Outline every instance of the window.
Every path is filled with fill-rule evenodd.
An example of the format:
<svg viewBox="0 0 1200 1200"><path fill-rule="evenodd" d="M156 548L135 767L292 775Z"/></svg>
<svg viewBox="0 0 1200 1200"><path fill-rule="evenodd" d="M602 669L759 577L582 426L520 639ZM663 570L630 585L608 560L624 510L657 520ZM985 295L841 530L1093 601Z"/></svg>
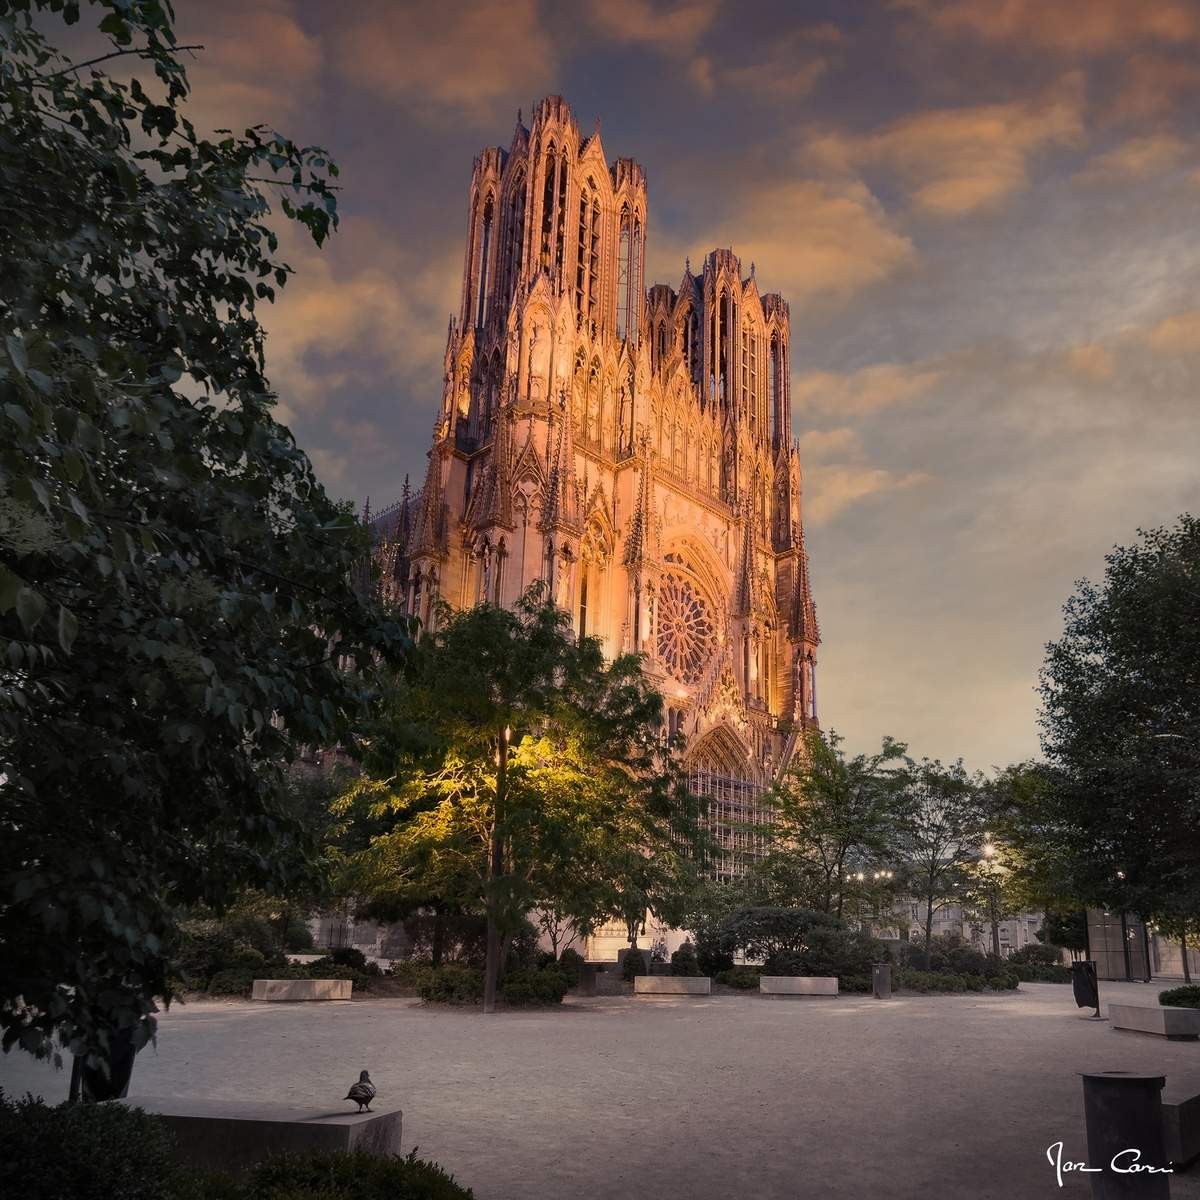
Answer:
<svg viewBox="0 0 1200 1200"><path fill-rule="evenodd" d="M631 247L632 231L628 209L622 209L618 255L617 288L617 338L622 339L626 336L630 313Z"/></svg>
<svg viewBox="0 0 1200 1200"><path fill-rule="evenodd" d="M554 216L555 188L555 168L557 160L554 144L550 143L545 162L545 175L542 202L541 236L539 266L548 272L552 267L552 240Z"/></svg>
<svg viewBox="0 0 1200 1200"><path fill-rule="evenodd" d="M776 335L771 336L768 369L768 400L770 431L770 436L772 443L776 443L778 439L779 366L779 341Z"/></svg>
<svg viewBox="0 0 1200 1200"><path fill-rule="evenodd" d="M588 623L588 566L585 562L581 573L580 588L579 621L579 635L581 639L587 635Z"/></svg>
<svg viewBox="0 0 1200 1200"><path fill-rule="evenodd" d="M482 328L487 312L488 267L494 215L493 197L489 196L485 205L481 238L481 249L479 267L476 325Z"/></svg>

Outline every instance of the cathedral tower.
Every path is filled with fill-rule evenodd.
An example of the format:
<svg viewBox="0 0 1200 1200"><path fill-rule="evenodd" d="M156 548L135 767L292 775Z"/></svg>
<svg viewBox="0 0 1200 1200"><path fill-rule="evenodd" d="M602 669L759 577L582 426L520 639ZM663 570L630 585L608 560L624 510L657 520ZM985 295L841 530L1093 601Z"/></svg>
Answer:
<svg viewBox="0 0 1200 1200"><path fill-rule="evenodd" d="M648 193L643 169L630 158L608 163L597 131L584 137L563 98L549 96L538 105L527 129L519 116L509 149L488 148L475 161L470 187L460 310L449 326L441 397L424 485L373 519L384 590L427 623L435 618L438 597L458 609L486 601L510 606L534 580L544 580L580 634L597 636L607 652L640 651L665 699L668 729L686 736L685 761L694 789L707 795L722 855L710 866L717 877L737 876L755 850L744 828L757 812L757 797L787 764L802 730L817 723L816 656L819 639L802 524L800 467L791 428L789 310L781 296L759 292L753 263L747 273L731 249L714 249L694 275L689 262L677 287L644 283Z"/></svg>

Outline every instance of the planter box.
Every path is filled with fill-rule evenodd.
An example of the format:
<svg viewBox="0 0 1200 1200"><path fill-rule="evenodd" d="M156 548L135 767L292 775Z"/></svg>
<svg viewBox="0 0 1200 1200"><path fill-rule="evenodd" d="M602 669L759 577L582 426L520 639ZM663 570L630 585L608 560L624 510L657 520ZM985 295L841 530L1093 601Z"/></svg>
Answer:
<svg viewBox="0 0 1200 1200"><path fill-rule="evenodd" d="M370 1112L356 1113L351 1102L345 1102L345 1112L332 1098L325 1109L298 1109L263 1103L183 1098L135 1097L120 1102L162 1117L175 1138L177 1158L191 1166L236 1173L243 1172L270 1154L283 1152L358 1151L382 1155L400 1153L403 1112L397 1107L387 1107ZM344 1088L324 1088L332 1096L344 1094Z"/></svg>
<svg viewBox="0 0 1200 1200"><path fill-rule="evenodd" d="M1200 1156L1200 1095L1194 1082L1191 1086L1172 1085L1169 1081L1162 1098L1162 1107L1164 1130L1164 1145L1168 1159L1175 1167L1183 1167Z"/></svg>
<svg viewBox="0 0 1200 1200"><path fill-rule="evenodd" d="M767 995L792 996L838 996L838 977L761 976L759 982L760 993Z"/></svg>
<svg viewBox="0 0 1200 1200"><path fill-rule="evenodd" d="M637 976L634 980L634 994L652 996L696 995L708 996L711 992L711 979L706 977L666 976Z"/></svg>
<svg viewBox="0 0 1200 1200"><path fill-rule="evenodd" d="M253 983L251 999L257 1001L302 1001L325 1000L350 1000L352 992L352 981L335 979L288 980L270 979L255 979Z"/></svg>
<svg viewBox="0 0 1200 1200"><path fill-rule="evenodd" d="M1107 1007L1112 1028L1157 1035L1173 1040L1194 1040L1200 1037L1200 1009L1184 1007L1142 1006L1111 1004Z"/></svg>

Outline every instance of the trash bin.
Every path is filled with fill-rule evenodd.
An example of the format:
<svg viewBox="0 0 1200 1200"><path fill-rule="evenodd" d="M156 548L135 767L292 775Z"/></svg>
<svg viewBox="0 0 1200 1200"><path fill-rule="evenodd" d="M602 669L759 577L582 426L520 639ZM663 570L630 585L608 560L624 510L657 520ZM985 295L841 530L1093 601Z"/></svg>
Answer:
<svg viewBox="0 0 1200 1200"><path fill-rule="evenodd" d="M872 973L873 991L875 998L888 999L891 995L891 962L874 964Z"/></svg>
<svg viewBox="0 0 1200 1200"><path fill-rule="evenodd" d="M1091 1175L1093 1200L1119 1200L1136 1197L1140 1200L1169 1200L1170 1192L1161 1098L1165 1076L1121 1071L1082 1073L1089 1167L1102 1169Z"/></svg>
<svg viewBox="0 0 1200 1200"><path fill-rule="evenodd" d="M1082 960L1071 963L1073 994L1077 1007L1084 1008L1089 1007L1099 1009L1097 971L1095 962L1091 960Z"/></svg>

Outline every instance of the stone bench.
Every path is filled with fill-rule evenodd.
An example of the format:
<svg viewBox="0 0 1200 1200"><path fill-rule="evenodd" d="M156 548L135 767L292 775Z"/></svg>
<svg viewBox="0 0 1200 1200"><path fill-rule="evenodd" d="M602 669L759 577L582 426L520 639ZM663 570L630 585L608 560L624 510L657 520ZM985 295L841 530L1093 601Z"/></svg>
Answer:
<svg viewBox="0 0 1200 1200"><path fill-rule="evenodd" d="M339 979L257 979L253 981L251 1000L258 1001L304 1001L327 1000L351 1000L352 981Z"/></svg>
<svg viewBox="0 0 1200 1200"><path fill-rule="evenodd" d="M1112 1028L1163 1036L1171 1040L1194 1040L1200 1037L1200 1009L1186 1007L1144 1006L1109 1004L1108 1009L1109 1018Z"/></svg>
<svg viewBox="0 0 1200 1200"><path fill-rule="evenodd" d="M1169 1162L1178 1168L1184 1167L1200 1156L1200 1080L1194 1079L1188 1084L1173 1083L1168 1075L1168 1082L1162 1094L1162 1109L1164 1129L1164 1146Z"/></svg>
<svg viewBox="0 0 1200 1200"><path fill-rule="evenodd" d="M358 1114L349 1100L343 1108L331 1099L327 1109L303 1109L249 1101L135 1096L119 1102L161 1117L174 1135L177 1157L186 1165L235 1173L244 1172L271 1153L292 1152L359 1151L382 1155L400 1153L403 1111L394 1105ZM343 1094L340 1088L326 1088L331 1096Z"/></svg>
<svg viewBox="0 0 1200 1200"><path fill-rule="evenodd" d="M760 993L766 995L791 996L838 996L838 977L766 976L760 976L759 983Z"/></svg>
<svg viewBox="0 0 1200 1200"><path fill-rule="evenodd" d="M706 996L711 994L711 979L706 977L668 976L635 976L634 981L634 995L651 996L701 995Z"/></svg>

